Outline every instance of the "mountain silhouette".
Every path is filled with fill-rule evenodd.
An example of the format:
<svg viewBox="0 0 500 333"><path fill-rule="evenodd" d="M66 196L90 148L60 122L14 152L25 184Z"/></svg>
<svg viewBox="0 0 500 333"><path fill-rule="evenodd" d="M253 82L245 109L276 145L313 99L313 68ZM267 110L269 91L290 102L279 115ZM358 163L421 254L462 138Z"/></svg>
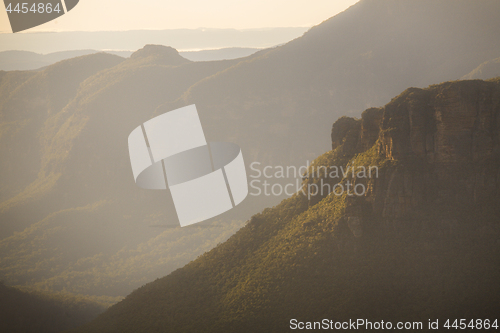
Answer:
<svg viewBox="0 0 500 333"><path fill-rule="evenodd" d="M0 70L8 71L17 70L40 70L57 62L68 59L84 55L99 53L99 50L86 50L64 51L47 54L39 54L34 52L24 51L6 51L0 52ZM260 50L253 48L221 48L223 49L178 52L182 57L192 61L209 61L234 59L246 57ZM127 58L134 52L128 51L108 51L105 52L116 55Z"/></svg>
<svg viewBox="0 0 500 333"><path fill-rule="evenodd" d="M496 58L485 62L480 65L468 74L462 77L463 80L481 79L484 80L489 79L500 76L500 58Z"/></svg>

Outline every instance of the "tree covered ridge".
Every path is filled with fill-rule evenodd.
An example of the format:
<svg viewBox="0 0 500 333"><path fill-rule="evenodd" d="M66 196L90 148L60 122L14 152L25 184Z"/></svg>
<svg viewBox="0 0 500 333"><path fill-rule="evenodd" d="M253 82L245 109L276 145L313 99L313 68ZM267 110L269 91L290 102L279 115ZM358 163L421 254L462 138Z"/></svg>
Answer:
<svg viewBox="0 0 500 333"><path fill-rule="evenodd" d="M423 89L408 89L384 107L365 111L361 119L342 118L334 124L333 150L319 157L313 164L329 166L374 165L379 167L379 178L357 179L350 174L336 182L365 182L369 190L365 196L333 195L310 199L300 192L276 206L256 215L230 239L184 267L163 278L140 288L79 331L86 332L192 332L196 331L221 332L289 331L289 319L305 320L364 318L372 320L413 321L453 318L494 318L500 294L498 284L500 260L498 194L498 126L488 126L484 119L494 119L497 123L500 110L500 80L449 82ZM453 183L441 174L444 170L454 176L474 170L469 179L477 179L473 186L445 200ZM448 152L445 139L460 138L459 128L478 145L462 146L457 144L455 152ZM465 205L462 198L484 189L488 196L477 195ZM304 177L303 186L317 182L319 177ZM478 179L494 181L494 189ZM469 128L468 115L477 120ZM442 188L432 188L428 184L436 184Z"/></svg>

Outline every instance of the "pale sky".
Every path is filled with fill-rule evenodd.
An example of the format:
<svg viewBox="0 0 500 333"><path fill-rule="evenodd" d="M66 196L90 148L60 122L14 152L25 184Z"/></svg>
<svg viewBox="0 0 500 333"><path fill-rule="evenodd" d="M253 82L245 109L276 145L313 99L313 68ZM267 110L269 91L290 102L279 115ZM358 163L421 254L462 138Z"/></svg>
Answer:
<svg viewBox="0 0 500 333"><path fill-rule="evenodd" d="M359 0L253 0L249 1L233 0L179 0L175 1L155 0L80 0L79 4L71 11L57 19L25 31L29 32L52 31L113 31L153 29L167 29L226 28L245 29L275 27L307 27L316 25L353 5ZM0 2L0 32L12 33L3 2Z"/></svg>

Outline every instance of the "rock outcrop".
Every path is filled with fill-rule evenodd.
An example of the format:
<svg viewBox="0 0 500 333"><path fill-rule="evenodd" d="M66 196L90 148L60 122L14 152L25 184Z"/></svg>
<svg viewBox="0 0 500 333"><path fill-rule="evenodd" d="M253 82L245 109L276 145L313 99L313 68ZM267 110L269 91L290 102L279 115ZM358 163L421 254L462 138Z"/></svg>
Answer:
<svg viewBox="0 0 500 333"><path fill-rule="evenodd" d="M407 230L411 226L411 229L426 233L453 233L454 225L457 223L457 207L474 208L497 206L500 201L500 79L490 81L458 81L433 86L425 89L410 88L394 99L385 107L368 109L362 115L362 119L341 118L332 127L332 148L341 150L352 158L354 166L356 164L356 154L365 154L370 147L375 149L379 159L375 165L381 169L377 177L352 179L354 184L365 183L367 190L363 197L347 198L348 205L346 210L348 225L357 237L362 234L363 221L366 221L366 209L364 209L365 217L358 213L361 203L369 204L369 219L379 220L388 231ZM435 211L431 216L422 216L424 212ZM387 165L376 165L382 161ZM320 198L313 199L315 204Z"/></svg>
<svg viewBox="0 0 500 333"><path fill-rule="evenodd" d="M141 61L150 64L172 66L176 66L191 62L180 55L177 50L171 47L160 45L154 45L148 44L131 55L130 59L136 61Z"/></svg>

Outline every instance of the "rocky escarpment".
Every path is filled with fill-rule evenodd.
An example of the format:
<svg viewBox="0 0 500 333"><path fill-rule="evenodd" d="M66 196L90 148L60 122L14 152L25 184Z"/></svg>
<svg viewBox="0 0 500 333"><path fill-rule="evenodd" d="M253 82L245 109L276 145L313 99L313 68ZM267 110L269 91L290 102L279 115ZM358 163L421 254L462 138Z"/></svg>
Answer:
<svg viewBox="0 0 500 333"><path fill-rule="evenodd" d="M367 191L361 196L347 197L346 220L353 233L360 238L363 228L367 221L378 220L385 231L411 230L433 235L453 233L463 213L461 209L488 210L500 203L500 79L488 81L462 81L445 83L424 89L410 88L381 108L372 108L363 112L361 119L342 117L332 127L332 150L353 165L376 165L380 173L371 177L360 177L356 174L348 176L353 184L365 184ZM318 203L324 196L311 196L310 204ZM318 182L317 178L305 183ZM342 181L338 178L334 183Z"/></svg>

